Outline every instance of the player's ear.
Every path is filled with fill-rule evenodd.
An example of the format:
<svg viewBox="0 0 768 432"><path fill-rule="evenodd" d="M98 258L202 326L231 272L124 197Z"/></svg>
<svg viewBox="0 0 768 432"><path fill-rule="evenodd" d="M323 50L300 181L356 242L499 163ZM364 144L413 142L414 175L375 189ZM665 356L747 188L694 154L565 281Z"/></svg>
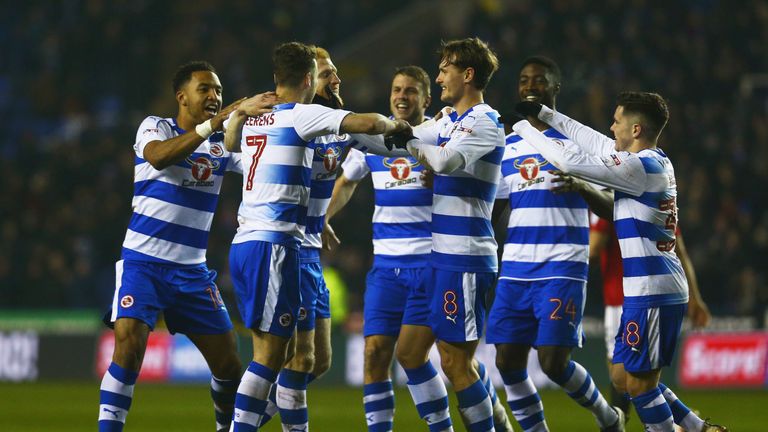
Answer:
<svg viewBox="0 0 768 432"><path fill-rule="evenodd" d="M464 82L468 84L471 83L474 78L475 72L474 68L470 67L469 67L465 69L464 74Z"/></svg>
<svg viewBox="0 0 768 432"><path fill-rule="evenodd" d="M427 95L424 100L424 104L423 108L428 108L431 103L431 96L429 95Z"/></svg>
<svg viewBox="0 0 768 432"><path fill-rule="evenodd" d="M180 90L176 92L176 99L178 103L182 106L187 106L187 104L188 104L186 95L183 90Z"/></svg>
<svg viewBox="0 0 768 432"><path fill-rule="evenodd" d="M632 126L632 135L634 139L636 139L643 133L642 126L640 123L634 123Z"/></svg>

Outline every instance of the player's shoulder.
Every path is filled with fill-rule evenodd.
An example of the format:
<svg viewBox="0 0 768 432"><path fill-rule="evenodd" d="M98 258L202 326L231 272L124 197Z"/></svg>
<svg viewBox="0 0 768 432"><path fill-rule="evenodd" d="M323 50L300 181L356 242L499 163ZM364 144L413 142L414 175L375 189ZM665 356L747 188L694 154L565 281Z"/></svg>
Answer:
<svg viewBox="0 0 768 432"><path fill-rule="evenodd" d="M661 173L671 168L671 162L665 153L661 149L655 148L647 148L649 149L644 149L636 153L637 156L645 169L647 173Z"/></svg>
<svg viewBox="0 0 768 432"><path fill-rule="evenodd" d="M160 117L160 116L149 115L143 119L141 123L141 127L149 126L156 127L160 126L169 128L172 127L173 119L169 118Z"/></svg>
<svg viewBox="0 0 768 432"><path fill-rule="evenodd" d="M144 118L140 124L137 131L137 137L142 137L140 136L148 137L169 136L173 134L174 126L173 119L150 115Z"/></svg>

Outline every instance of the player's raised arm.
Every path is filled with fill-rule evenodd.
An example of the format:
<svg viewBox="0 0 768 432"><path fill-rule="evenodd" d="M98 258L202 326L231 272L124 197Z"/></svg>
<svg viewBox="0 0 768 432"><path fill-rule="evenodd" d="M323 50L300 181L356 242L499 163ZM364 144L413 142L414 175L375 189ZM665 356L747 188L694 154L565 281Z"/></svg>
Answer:
<svg viewBox="0 0 768 432"><path fill-rule="evenodd" d="M639 158L636 154L625 152L615 152L602 157L584 152L576 152L569 150L549 139L526 120L521 120L513 124L513 130L534 147L549 161L563 172L575 175L595 183L636 196L642 194L646 186L647 175Z"/></svg>

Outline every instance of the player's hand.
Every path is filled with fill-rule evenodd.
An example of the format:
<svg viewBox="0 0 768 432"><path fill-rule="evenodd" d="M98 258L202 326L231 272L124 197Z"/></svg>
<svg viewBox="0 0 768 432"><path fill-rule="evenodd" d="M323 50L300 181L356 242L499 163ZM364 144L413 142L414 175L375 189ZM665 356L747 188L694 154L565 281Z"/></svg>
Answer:
<svg viewBox="0 0 768 432"><path fill-rule="evenodd" d="M448 116L455 111L452 107L448 106L447 106L443 108L432 118L436 121L440 119L445 116Z"/></svg>
<svg viewBox="0 0 768 432"><path fill-rule="evenodd" d="M256 116L271 112L274 105L278 104L276 92L271 91L258 94L243 100L238 110L248 116Z"/></svg>
<svg viewBox="0 0 768 432"><path fill-rule="evenodd" d="M515 111L511 111L509 112L502 113L498 120L501 123L506 125L511 126L522 120L526 120L527 119Z"/></svg>
<svg viewBox="0 0 768 432"><path fill-rule="evenodd" d="M399 132L385 137L384 141L385 145L389 151L391 151L396 148L399 149L406 149L408 141L416 138L409 132Z"/></svg>
<svg viewBox="0 0 768 432"><path fill-rule="evenodd" d="M210 119L211 127L213 131L221 131L223 128L223 123L229 116L232 112L239 108L239 107L246 99L245 97L236 101L224 108L219 111L214 117Z"/></svg>
<svg viewBox="0 0 768 432"><path fill-rule="evenodd" d="M432 171L428 170L423 170L421 173L419 178L421 182L423 187L430 189L434 188L433 187L434 181L434 174Z"/></svg>
<svg viewBox="0 0 768 432"><path fill-rule="evenodd" d="M557 194L569 192L580 192L585 185L584 181L569 174L559 171L551 170L547 171L554 176L552 179L553 186L550 190L554 193Z"/></svg>
<svg viewBox="0 0 768 432"><path fill-rule="evenodd" d="M340 239L336 235L333 229L330 224L326 223L321 234L322 243L323 249L331 251L340 245Z"/></svg>
<svg viewBox="0 0 768 432"><path fill-rule="evenodd" d="M695 300L692 296L689 300L688 308L688 312L687 314L691 321L693 328L703 328L708 326L711 320L711 315L706 304L702 301Z"/></svg>
<svg viewBox="0 0 768 432"><path fill-rule="evenodd" d="M515 106L515 111L516 111L523 116L537 118L542 108L542 104L537 102L527 101L520 101Z"/></svg>

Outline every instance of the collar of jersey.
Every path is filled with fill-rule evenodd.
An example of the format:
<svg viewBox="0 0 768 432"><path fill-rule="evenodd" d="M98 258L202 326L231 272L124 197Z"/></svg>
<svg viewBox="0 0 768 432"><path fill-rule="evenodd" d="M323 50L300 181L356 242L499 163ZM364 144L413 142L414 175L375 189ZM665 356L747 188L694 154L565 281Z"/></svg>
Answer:
<svg viewBox="0 0 768 432"><path fill-rule="evenodd" d="M290 103L285 103L276 105L273 107L273 111L288 110L293 108L296 104L296 102L292 102Z"/></svg>
<svg viewBox="0 0 768 432"><path fill-rule="evenodd" d="M180 135L182 135L186 133L186 131L179 127L175 118L170 119L172 120L171 126L173 130L177 132Z"/></svg>
<svg viewBox="0 0 768 432"><path fill-rule="evenodd" d="M471 107L460 116L457 115L455 111L451 113L450 118L455 122L459 121L466 117L469 113L473 111L474 108L480 105L484 104L485 103L480 103Z"/></svg>

